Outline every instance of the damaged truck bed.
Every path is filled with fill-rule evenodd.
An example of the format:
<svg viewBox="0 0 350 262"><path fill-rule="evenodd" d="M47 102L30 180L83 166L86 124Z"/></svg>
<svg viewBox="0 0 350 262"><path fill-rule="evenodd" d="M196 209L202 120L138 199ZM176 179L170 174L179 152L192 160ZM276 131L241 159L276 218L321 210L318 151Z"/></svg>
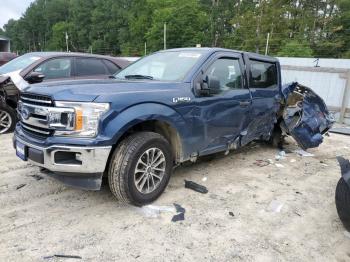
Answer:
<svg viewBox="0 0 350 262"><path fill-rule="evenodd" d="M289 84L282 87L283 99L281 110L279 114L282 120L280 126L284 133L290 135L294 138L301 148L305 149L317 147L322 143L324 134L329 130L334 122L334 117L328 110L322 98L309 88L295 82L290 84Z"/></svg>

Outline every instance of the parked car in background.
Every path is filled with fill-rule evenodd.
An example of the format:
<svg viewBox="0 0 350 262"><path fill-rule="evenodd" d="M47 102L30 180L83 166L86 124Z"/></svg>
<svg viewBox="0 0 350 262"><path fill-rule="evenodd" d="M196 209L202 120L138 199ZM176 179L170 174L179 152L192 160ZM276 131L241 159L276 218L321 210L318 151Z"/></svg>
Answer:
<svg viewBox="0 0 350 262"><path fill-rule="evenodd" d="M3 65L17 57L18 56L14 53L8 52L0 52L0 66Z"/></svg>
<svg viewBox="0 0 350 262"><path fill-rule="evenodd" d="M130 62L125 59L108 56L78 53L50 52L35 52L26 54L16 58L4 65L0 67L0 134L13 130L16 122L15 116L16 116L17 99L19 91L22 90L29 85L42 82L82 79L107 79L118 72L123 68L127 66Z"/></svg>

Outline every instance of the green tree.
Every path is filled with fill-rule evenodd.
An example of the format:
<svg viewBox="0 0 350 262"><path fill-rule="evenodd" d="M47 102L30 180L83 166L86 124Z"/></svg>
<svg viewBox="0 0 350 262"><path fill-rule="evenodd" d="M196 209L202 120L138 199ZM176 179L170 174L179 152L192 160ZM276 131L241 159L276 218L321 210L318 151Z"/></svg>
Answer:
<svg viewBox="0 0 350 262"><path fill-rule="evenodd" d="M311 57L313 56L313 52L311 48L304 42L299 42L295 40L294 40L286 43L277 54L278 56L283 57Z"/></svg>
<svg viewBox="0 0 350 262"><path fill-rule="evenodd" d="M52 37L51 37L47 47L48 50L56 50L65 51L67 47L66 46L66 33L72 32L71 31L72 25L66 22L59 22L52 26Z"/></svg>
<svg viewBox="0 0 350 262"><path fill-rule="evenodd" d="M158 7L154 12L152 16L152 24L146 35L147 42L151 50L155 51L156 50L163 49L163 33L164 23L167 23L167 48L173 48L190 46L194 46L197 44L207 45L208 41L208 31L209 23L207 14L201 10L200 6L196 0L190 0L162 1L164 6L159 7L159 1L150 0L149 2L153 8Z"/></svg>
<svg viewBox="0 0 350 262"><path fill-rule="evenodd" d="M155 51L163 48L163 24L167 23L167 48L193 46L198 43L204 46L215 46L256 52L265 53L266 40L269 33L269 43L268 54L273 55L281 54L290 55L324 57L349 57L350 49L350 0L344 0L160 0L35 0L30 5L19 20L9 20L4 27L5 34L11 38L13 50L21 53L30 51L45 50L65 50L65 31L69 36L69 46L71 51L91 51L103 54L144 55L144 43L147 42L148 51Z"/></svg>

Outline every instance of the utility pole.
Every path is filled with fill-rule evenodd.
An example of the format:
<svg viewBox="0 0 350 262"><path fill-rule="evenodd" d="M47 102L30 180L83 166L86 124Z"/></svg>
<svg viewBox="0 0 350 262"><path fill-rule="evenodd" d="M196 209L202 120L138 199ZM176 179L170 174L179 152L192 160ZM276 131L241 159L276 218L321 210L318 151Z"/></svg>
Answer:
<svg viewBox="0 0 350 262"><path fill-rule="evenodd" d="M267 36L266 46L265 51L265 55L269 54L268 53L268 51L269 43L270 33L268 33Z"/></svg>
<svg viewBox="0 0 350 262"><path fill-rule="evenodd" d="M66 51L69 52L68 43L68 34L66 31L65 33L66 47Z"/></svg>
<svg viewBox="0 0 350 262"><path fill-rule="evenodd" d="M164 23L164 51L166 48L166 29L167 31L166 23Z"/></svg>
<svg viewBox="0 0 350 262"><path fill-rule="evenodd" d="M147 53L147 42L145 42L144 45L144 54L146 57Z"/></svg>

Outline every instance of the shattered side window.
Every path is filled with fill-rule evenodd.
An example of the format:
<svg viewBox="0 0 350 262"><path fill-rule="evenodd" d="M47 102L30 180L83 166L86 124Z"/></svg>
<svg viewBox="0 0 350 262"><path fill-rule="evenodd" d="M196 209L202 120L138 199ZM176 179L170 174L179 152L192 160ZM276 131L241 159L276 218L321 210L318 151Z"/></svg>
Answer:
<svg viewBox="0 0 350 262"><path fill-rule="evenodd" d="M275 63L263 62L262 61L250 60L250 87L253 88L273 88L277 87L277 68Z"/></svg>

